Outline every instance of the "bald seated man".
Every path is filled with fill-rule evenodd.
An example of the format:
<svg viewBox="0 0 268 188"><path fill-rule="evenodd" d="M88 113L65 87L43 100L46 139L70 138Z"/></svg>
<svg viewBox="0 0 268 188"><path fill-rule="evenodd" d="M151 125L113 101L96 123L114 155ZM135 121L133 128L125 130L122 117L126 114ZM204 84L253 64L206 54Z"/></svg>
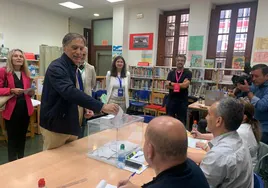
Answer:
<svg viewBox="0 0 268 188"><path fill-rule="evenodd" d="M180 188L178 187L193 188L200 187L205 188L209 188L208 183L204 175L199 167L191 160L187 158L187 151L188 145L187 134L184 125L178 120L172 117L165 116L161 116L153 119L148 125L145 135L145 141L143 149L145 158L149 165L155 170L156 176L152 181L142 186L144 188ZM133 184L128 180L123 180L118 183L118 188L135 188L140 187Z"/></svg>

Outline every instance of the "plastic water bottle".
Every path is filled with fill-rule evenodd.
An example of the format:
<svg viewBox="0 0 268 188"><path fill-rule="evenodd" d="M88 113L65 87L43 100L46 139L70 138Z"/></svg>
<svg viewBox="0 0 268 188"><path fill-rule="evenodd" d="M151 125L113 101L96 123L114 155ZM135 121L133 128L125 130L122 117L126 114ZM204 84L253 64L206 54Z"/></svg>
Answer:
<svg viewBox="0 0 268 188"><path fill-rule="evenodd" d="M126 158L125 154L126 154L125 150L125 146L126 145L122 144L120 145L120 149L118 153L117 163L117 167L121 169L123 169L125 166L125 158Z"/></svg>
<svg viewBox="0 0 268 188"><path fill-rule="evenodd" d="M198 131L198 125L196 120L194 120L192 127L192 131Z"/></svg>

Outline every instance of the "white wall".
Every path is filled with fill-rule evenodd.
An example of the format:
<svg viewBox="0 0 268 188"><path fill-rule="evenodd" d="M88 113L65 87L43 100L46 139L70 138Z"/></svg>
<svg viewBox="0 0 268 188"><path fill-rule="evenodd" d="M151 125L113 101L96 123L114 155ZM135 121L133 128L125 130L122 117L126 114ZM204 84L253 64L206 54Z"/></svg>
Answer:
<svg viewBox="0 0 268 188"><path fill-rule="evenodd" d="M0 33L3 33L4 37L4 45L11 49L15 48L19 48L26 52L39 53L39 46L42 44L53 46L61 46L61 42L63 37L68 31L68 17L63 16L40 8L38 7L20 3L7 1L8 0L2 1L0 0ZM80 24L76 24L76 22L72 22L70 27L71 31L78 32L82 34L82 27Z"/></svg>
<svg viewBox="0 0 268 188"><path fill-rule="evenodd" d="M254 53L255 41L257 37L268 37L268 24L267 20L268 14L267 10L268 6L268 0L259 0L258 2L258 6L256 22L255 29L254 38L254 42L252 50L252 55L251 62L252 66L254 64L253 60L254 56ZM268 64L267 61L266 64Z"/></svg>
<svg viewBox="0 0 268 188"><path fill-rule="evenodd" d="M84 25L77 21L70 19L69 32L76 33L83 35L84 31Z"/></svg>
<svg viewBox="0 0 268 188"><path fill-rule="evenodd" d="M140 33L154 33L153 48L153 52L152 50L153 56L153 65L157 64L156 63L157 51L158 34L158 30L159 18L160 10L155 8L132 8L134 9L129 9L128 32L129 34ZM138 50L129 50L128 53L127 57L128 57L127 61L129 65L137 65L137 63L141 61L141 57L142 51ZM137 19L136 16L137 13L143 13L145 18L141 19Z"/></svg>
<svg viewBox="0 0 268 188"><path fill-rule="evenodd" d="M146 8L138 7L129 9L128 34L135 33L154 32L153 62L154 66L156 64L157 52L158 26L160 9L152 8ZM203 35L204 37L203 52L202 50L203 59L206 58L207 49L207 45L209 30L211 10L213 6L210 0L190 0L186 3L189 3L190 9L189 32L189 36ZM254 42L257 37L268 37L268 24L267 19L268 15L267 10L268 4L268 0L259 0L257 13L256 28L255 27ZM130 50L132 51L128 51L128 64L132 65L136 65L141 59L141 51L134 51ZM136 19L136 13L144 13L144 19ZM186 7L185 2L177 1L178 8L180 5ZM236 3L234 1L227 3ZM222 1L223 4L226 1ZM253 53L254 51L254 45L253 47ZM253 54L252 59L253 61Z"/></svg>
<svg viewBox="0 0 268 188"><path fill-rule="evenodd" d="M212 4L210 1L211 0L200 0L197 2L192 2L190 5L189 25L189 31L188 36L204 36L202 55L203 59L207 58L206 57L207 49L207 44L209 31L210 19ZM190 64L190 60L188 57L187 64L188 65Z"/></svg>

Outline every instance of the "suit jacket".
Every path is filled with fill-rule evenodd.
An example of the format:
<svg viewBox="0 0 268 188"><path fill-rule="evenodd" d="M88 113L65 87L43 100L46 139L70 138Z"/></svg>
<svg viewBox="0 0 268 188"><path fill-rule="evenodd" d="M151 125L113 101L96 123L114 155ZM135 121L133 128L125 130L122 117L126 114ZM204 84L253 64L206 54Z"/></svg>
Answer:
<svg viewBox="0 0 268 188"><path fill-rule="evenodd" d="M94 66L90 65L89 63L85 62L85 66L84 70L85 78L83 83L84 87L84 92L89 95L92 96L92 88L94 88L96 84L96 74Z"/></svg>
<svg viewBox="0 0 268 188"><path fill-rule="evenodd" d="M11 95L10 90L15 87L14 79L13 74L12 72L6 72L6 68L0 68L0 96L7 95ZM16 104L16 97L11 97L6 104L5 109L2 113L3 118L7 120L10 120L12 114ZM24 94L27 106L28 111L28 115L31 116L34 110L31 100L31 98L29 95L25 94ZM29 77L23 72L21 72L24 89L27 89L31 87L31 81ZM6 80L8 85L6 87L8 88L4 88L5 86L5 84Z"/></svg>
<svg viewBox="0 0 268 188"><path fill-rule="evenodd" d="M74 135L79 135L81 131L79 123L78 105L84 108L90 109L96 112L100 112L102 108L103 104L86 94L82 91L76 88L76 71L77 67L68 56L64 53L61 57L53 61L49 66L46 72L44 81L43 86L41 103L40 120L40 125L44 128L48 130L53 132Z"/></svg>

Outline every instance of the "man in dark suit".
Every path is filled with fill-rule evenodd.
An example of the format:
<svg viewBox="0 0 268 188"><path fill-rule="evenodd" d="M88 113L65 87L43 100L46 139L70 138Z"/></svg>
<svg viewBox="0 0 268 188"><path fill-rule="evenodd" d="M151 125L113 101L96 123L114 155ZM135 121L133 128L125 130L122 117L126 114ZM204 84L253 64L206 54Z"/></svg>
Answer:
<svg viewBox="0 0 268 188"><path fill-rule="evenodd" d="M88 118L94 114L93 111L98 112L112 113L116 114L119 108L118 105L112 104L104 104L84 93L83 85L81 75L77 68L83 57L83 49L85 48L86 40L82 35L74 33L68 33L63 39L62 41L64 52L61 57L53 61L49 66L46 72L43 87L41 104L40 121L41 130L44 140L43 150L50 149L59 147L70 141L76 140L80 132L79 117L84 116ZM78 111L78 106L85 108L87 113L83 114Z"/></svg>

